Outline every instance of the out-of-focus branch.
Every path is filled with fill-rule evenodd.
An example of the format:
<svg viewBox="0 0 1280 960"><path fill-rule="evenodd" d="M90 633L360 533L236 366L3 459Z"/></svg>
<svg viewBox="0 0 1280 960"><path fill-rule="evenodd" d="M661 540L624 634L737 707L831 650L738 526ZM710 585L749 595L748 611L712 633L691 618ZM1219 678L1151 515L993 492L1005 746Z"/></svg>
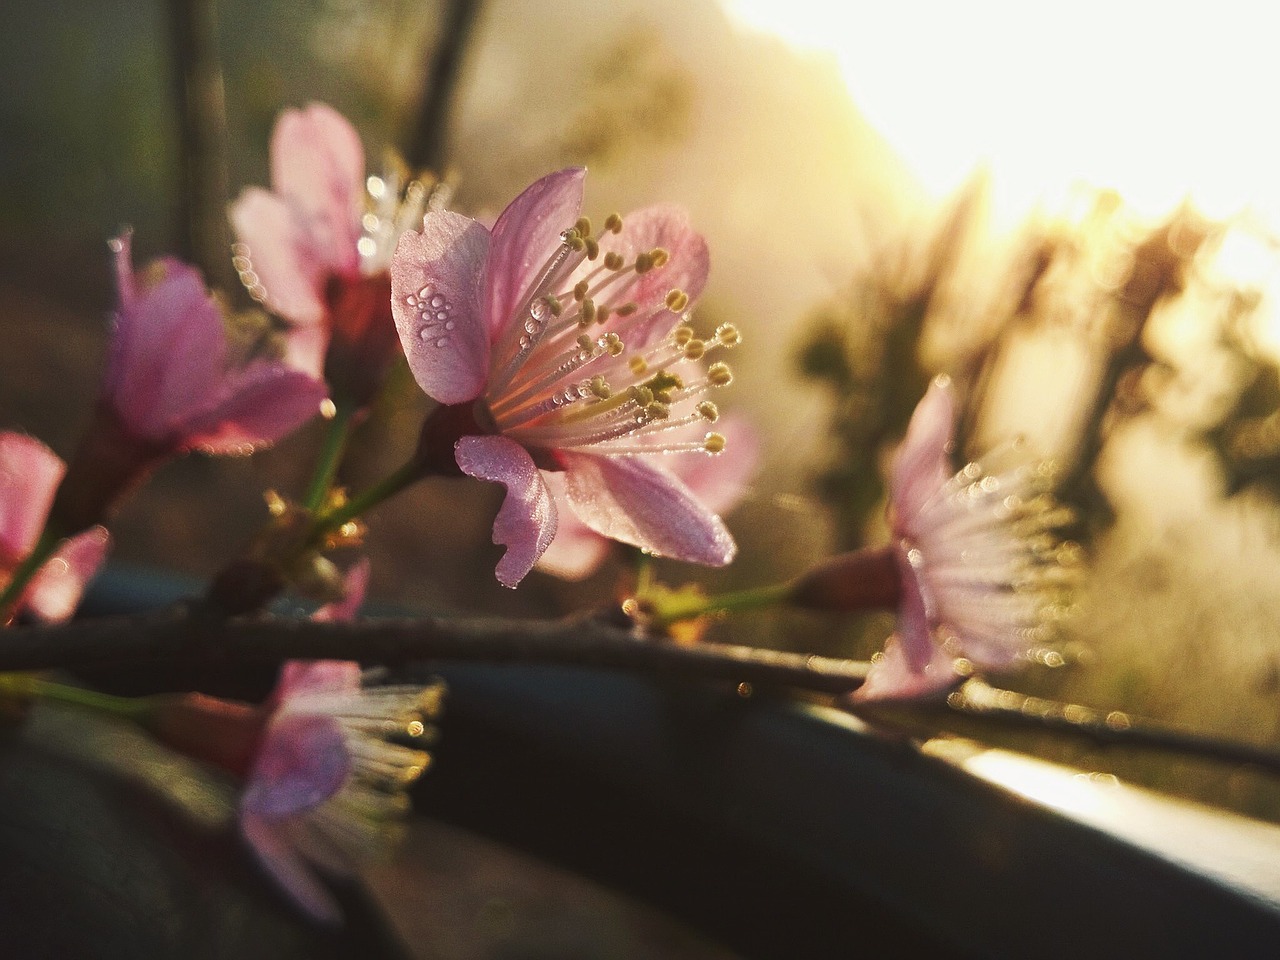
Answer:
<svg viewBox="0 0 1280 960"><path fill-rule="evenodd" d="M210 285L234 296L240 287L231 265L229 228L226 217L229 189L225 96L223 76L218 51L218 18L216 0L168 0L167 7L171 41L172 71L180 136L177 193L177 239L179 253L199 266Z"/></svg>
<svg viewBox="0 0 1280 960"><path fill-rule="evenodd" d="M443 176L447 158L447 131L449 118L460 74L461 64L482 4L480 0L443 0L441 37L430 56L425 73L423 90L413 126L405 143L405 158L412 168L431 170Z"/></svg>
<svg viewBox="0 0 1280 960"><path fill-rule="evenodd" d="M584 665L685 678L717 679L763 687L789 687L827 694L847 693L862 685L868 663L722 644L681 645L668 640L637 637L631 630L597 617L552 621L428 618L363 620L349 624L269 617L218 621L190 615L184 606L160 614L91 619L61 625L20 627L0 634L0 671L152 664L276 663L290 659L343 659L390 665L422 660L450 660Z"/></svg>

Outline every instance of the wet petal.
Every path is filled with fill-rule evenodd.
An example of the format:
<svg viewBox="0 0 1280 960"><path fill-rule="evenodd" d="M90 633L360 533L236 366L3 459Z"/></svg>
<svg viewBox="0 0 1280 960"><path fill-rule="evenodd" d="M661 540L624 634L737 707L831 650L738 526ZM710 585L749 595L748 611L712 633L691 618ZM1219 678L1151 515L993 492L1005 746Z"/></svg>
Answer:
<svg viewBox="0 0 1280 960"><path fill-rule="evenodd" d="M352 125L336 111L324 104L313 103L301 110L287 110L282 113L273 131L270 148L272 185L289 203L300 221L299 226L309 248L308 254L336 272L355 272L360 267L357 246L364 185L364 150Z"/></svg>
<svg viewBox="0 0 1280 960"><path fill-rule="evenodd" d="M520 301L560 243L560 234L575 225L581 210L585 168L575 167L549 174L531 185L507 206L494 225L485 288L484 314L490 343L496 343L514 317Z"/></svg>
<svg viewBox="0 0 1280 960"><path fill-rule="evenodd" d="M710 510L718 514L726 513L740 501L759 463L760 447L758 435L745 418L726 415L713 425L695 424L690 432L690 439L699 438L711 429L725 437L725 451L716 455L694 453L669 458L672 472L684 482L692 494ZM684 439L677 431L669 434L670 440Z"/></svg>
<svg viewBox="0 0 1280 960"><path fill-rule="evenodd" d="M340 601L324 605L312 615L312 619L321 622L349 622L355 619L365 599L371 572L371 564L368 557L362 557L346 573L343 579L343 596Z"/></svg>
<svg viewBox="0 0 1280 960"><path fill-rule="evenodd" d="M718 517L701 504L676 476L637 457L605 457L585 454L561 453L565 465L566 493L569 503L584 523L600 534L662 556L713 566L722 566L731 561L737 550L734 540Z"/></svg>
<svg viewBox="0 0 1280 960"><path fill-rule="evenodd" d="M328 266L313 247L291 205L283 198L259 188L247 188L230 207L230 218L239 241L247 248L251 268L264 292L266 305L274 312L296 324L310 325L323 323L325 312L321 294Z"/></svg>
<svg viewBox="0 0 1280 960"><path fill-rule="evenodd" d="M23 606L41 620L55 622L67 620L75 612L87 584L104 560L110 544L110 538L104 527L96 526L63 542L51 557L34 576L24 596Z"/></svg>
<svg viewBox="0 0 1280 960"><path fill-rule="evenodd" d="M571 509L559 509L556 535L536 564L538 569L564 579L579 580L589 576L603 561L610 550L610 542L586 526ZM563 473L543 472L543 479L556 501L562 504L566 502Z"/></svg>
<svg viewBox="0 0 1280 960"><path fill-rule="evenodd" d="M924 699L940 695L951 688L958 680L952 658L936 647L932 648L932 654L928 662L922 665L912 663L897 635L890 637L882 654L873 664L863 685L852 694L853 699L860 701Z"/></svg>
<svg viewBox="0 0 1280 960"><path fill-rule="evenodd" d="M410 231L401 236L391 263L393 315L409 365L421 389L442 404L458 404L475 399L483 390L488 375L489 339L481 314L481 285L490 244L489 232L477 222L449 211L427 213L421 233Z"/></svg>
<svg viewBox="0 0 1280 960"><path fill-rule="evenodd" d="M357 693L361 688L360 666L355 661L329 660L298 660L286 662L282 667L280 677L272 696L277 701L286 702L291 698L310 693Z"/></svg>
<svg viewBox="0 0 1280 960"><path fill-rule="evenodd" d="M493 526L493 542L508 548L496 569L497 578L504 586L515 587L529 571L551 542L557 530L557 512L552 496L528 452L516 442L501 436L464 436L455 447L456 460L462 471L472 477L504 484L508 491Z"/></svg>

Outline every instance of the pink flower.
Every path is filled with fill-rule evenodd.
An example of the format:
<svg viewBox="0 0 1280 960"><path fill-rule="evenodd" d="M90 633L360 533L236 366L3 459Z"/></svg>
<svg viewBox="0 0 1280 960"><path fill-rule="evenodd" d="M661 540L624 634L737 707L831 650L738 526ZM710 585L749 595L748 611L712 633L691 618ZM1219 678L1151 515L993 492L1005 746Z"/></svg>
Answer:
<svg viewBox="0 0 1280 960"><path fill-rule="evenodd" d="M502 212L492 228L446 211L427 213L422 231L403 234L392 261L392 308L406 355L418 384L445 407L424 428L424 442L448 442L456 467L469 476L504 484L508 492L494 524L494 541L508 547L496 570L499 581L513 587L526 575L556 535L559 497L593 532L662 555L715 566L731 561L736 548L728 531L675 474L644 453L719 453L724 438L714 432L696 441L672 441L673 429L719 416L705 394L732 379L727 364L702 365L702 356L737 342L738 331L727 323L705 342L684 323L687 309L705 285L709 261L705 243L677 208L662 206L607 220L603 234L593 237L588 220L580 217L584 171L575 167L552 174L531 185ZM558 498L544 477L561 472L563 492Z"/></svg>
<svg viewBox="0 0 1280 960"><path fill-rule="evenodd" d="M955 418L953 392L948 378L936 378L914 413L891 475L891 519L895 542L892 553L900 578L898 629L855 697L868 700L927 697L949 688L973 666L1000 671L1012 667L1045 638L1056 595L1071 573L1059 560L1057 540L1046 533L1070 516L1047 493L1047 475L1040 465L1022 465L992 473L975 462L954 473L949 459Z"/></svg>
<svg viewBox="0 0 1280 960"><path fill-rule="evenodd" d="M388 266L398 235L418 221L427 202L427 192L416 180L402 188L398 172L366 179L364 151L356 131L340 114L324 104L314 103L301 110L285 110L276 123L270 146L272 191L249 187L231 207L230 216L239 239L236 264L249 291L272 311L292 323L288 339L290 361L300 369L328 379L337 399L367 404L399 349L391 314Z"/></svg>
<svg viewBox="0 0 1280 960"><path fill-rule="evenodd" d="M194 449L213 454L244 454L279 439L316 414L326 393L324 384L279 362L261 359L242 365L231 364L221 311L195 268L170 258L158 259L136 274L131 263L131 237L127 233L112 241L120 296L97 413L86 440L75 456L52 512L61 529L74 532L100 520L112 503L156 464L173 455Z"/></svg>
<svg viewBox="0 0 1280 960"><path fill-rule="evenodd" d="M726 439L726 453L719 456L673 457L670 469L708 510L717 514L726 514L739 502L758 463L758 441L754 431L744 419L728 415L717 421L716 428ZM565 579L580 580L592 573L605 559L612 543L579 520L572 509L560 511L555 537L536 565L538 569ZM563 475L556 473L544 473L543 479L559 501L564 497ZM699 429L695 425L678 431L680 439L688 439Z"/></svg>
<svg viewBox="0 0 1280 960"><path fill-rule="evenodd" d="M240 805L240 829L262 864L297 904L318 921L339 922L339 908L314 871L334 876L347 876L361 860L383 853L394 838L396 825L408 808L407 788L424 772L430 760L428 753L388 739L393 736L418 737L426 730L424 722L438 715L442 688L397 686L362 688L359 665L344 661L296 661L285 664Z"/></svg>
<svg viewBox="0 0 1280 960"><path fill-rule="evenodd" d="M64 463L40 441L21 434L0 431L0 590L7 584L22 561L34 550L41 535L57 487L65 471ZM26 609L42 620L58 621L68 619L74 611L86 584L102 561L109 545L109 536L102 527L94 527L62 542L34 576L20 596L15 612Z"/></svg>

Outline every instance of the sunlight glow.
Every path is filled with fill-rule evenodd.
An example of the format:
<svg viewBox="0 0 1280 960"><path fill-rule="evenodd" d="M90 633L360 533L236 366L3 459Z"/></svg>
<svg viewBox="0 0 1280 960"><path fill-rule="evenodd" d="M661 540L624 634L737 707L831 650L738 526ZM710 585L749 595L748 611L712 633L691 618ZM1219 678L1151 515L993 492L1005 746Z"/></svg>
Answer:
<svg viewBox="0 0 1280 960"><path fill-rule="evenodd" d="M1239 0L1187 8L1167 7L1144 0L1088 0L1050 5L1009 0L858 2L840 8L824 0L724 0L729 13L746 26L773 33L795 46L835 56L857 107L891 144L931 193L940 197L954 190L982 164L992 172L996 221L1009 225L1042 200L1053 207L1079 182L1117 189L1140 213L1163 214L1189 195L1206 215L1224 218L1248 207L1272 224L1280 223L1280 138L1274 132L1276 91L1280 90L1280 57L1276 56L1280 8Z"/></svg>

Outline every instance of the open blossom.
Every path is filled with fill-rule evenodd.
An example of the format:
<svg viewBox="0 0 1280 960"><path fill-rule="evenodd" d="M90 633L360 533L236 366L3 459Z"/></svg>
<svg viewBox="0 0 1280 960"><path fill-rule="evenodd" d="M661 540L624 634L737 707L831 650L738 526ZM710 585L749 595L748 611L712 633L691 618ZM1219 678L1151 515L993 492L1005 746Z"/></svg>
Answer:
<svg viewBox="0 0 1280 960"><path fill-rule="evenodd" d="M261 862L297 903L317 920L334 922L341 918L336 903L315 875L314 869L335 876L347 876L361 860L381 854L395 837L396 825L408 808L407 788L424 772L430 760L427 753L388 738L422 736L426 723L439 713L441 687L391 686L362 688L359 664L345 661L294 661L285 665L241 801L240 828Z"/></svg>
<svg viewBox="0 0 1280 960"><path fill-rule="evenodd" d="M504 210L492 228L444 210L425 215L422 231L403 234L392 261L392 308L409 364L420 387L443 406L424 426L424 446L447 446L455 467L468 476L504 484L508 491L494 525L494 541L508 547L496 570L499 582L514 587L544 553L557 531L559 498L594 532L660 555L711 565L725 565L737 549L727 529L672 471L660 464L658 454L716 455L724 447L724 436L710 431L695 441L674 439L674 432L689 424L714 422L719 413L706 394L732 380L727 364L702 359L738 341L738 331L728 323L704 341L686 324L687 310L704 287L710 263L705 243L678 208L658 205L622 218L611 214L598 236L580 214L585 170L575 167L546 176L529 187ZM548 473L562 474L554 492L545 479Z"/></svg>
<svg viewBox="0 0 1280 960"><path fill-rule="evenodd" d="M60 526L74 532L98 521L112 502L159 461L191 449L216 454L242 454L279 439L316 414L326 393L323 383L273 360L260 359L241 365L231 362L221 310L194 267L165 257L134 273L129 233L113 240L119 299L95 421L73 463L53 509Z"/></svg>
<svg viewBox="0 0 1280 960"><path fill-rule="evenodd" d="M990 472L975 461L954 473L949 459L955 416L952 388L947 378L936 378L914 413L893 468L890 497L893 544L885 549L864 551L832 559L799 580L794 594L804 606L860 608L896 601L898 626L855 697L866 701L928 697L948 689L972 668L1009 669L1047 639L1062 593L1072 579L1073 550L1050 533L1071 515L1047 493L1048 476L1043 464L1025 464Z"/></svg>
<svg viewBox="0 0 1280 960"><path fill-rule="evenodd" d="M741 499L758 464L758 439L746 419L729 414L717 421L716 430L725 437L727 454L719 456L670 457L670 469L706 508L716 514L727 514ZM576 580L585 578L603 562L612 543L581 522L571 508L560 511L555 537L537 563L537 569L567 579ZM563 501L563 477L557 473L544 473L543 478L558 500ZM701 428L696 424L677 431L677 439L692 439Z"/></svg>
<svg viewBox="0 0 1280 960"><path fill-rule="evenodd" d="M364 152L356 130L339 114L325 104L313 103L303 109L283 111L275 126L270 147L272 191L249 187L231 207L230 216L239 240L235 264L252 295L291 324L287 337L289 360L298 368L327 379L337 399L366 405L381 382L388 363L400 352L390 308L389 262L399 234L420 221L429 192L416 180L404 185L398 170L366 179Z"/></svg>
<svg viewBox="0 0 1280 960"><path fill-rule="evenodd" d="M26 435L0 431L0 590L9 583L15 570L37 545L57 487L65 471L63 462L40 441ZM73 613L88 580L103 560L110 539L102 527L94 527L63 541L30 581L16 606L17 612L25 609L41 619L55 621L67 619Z"/></svg>

